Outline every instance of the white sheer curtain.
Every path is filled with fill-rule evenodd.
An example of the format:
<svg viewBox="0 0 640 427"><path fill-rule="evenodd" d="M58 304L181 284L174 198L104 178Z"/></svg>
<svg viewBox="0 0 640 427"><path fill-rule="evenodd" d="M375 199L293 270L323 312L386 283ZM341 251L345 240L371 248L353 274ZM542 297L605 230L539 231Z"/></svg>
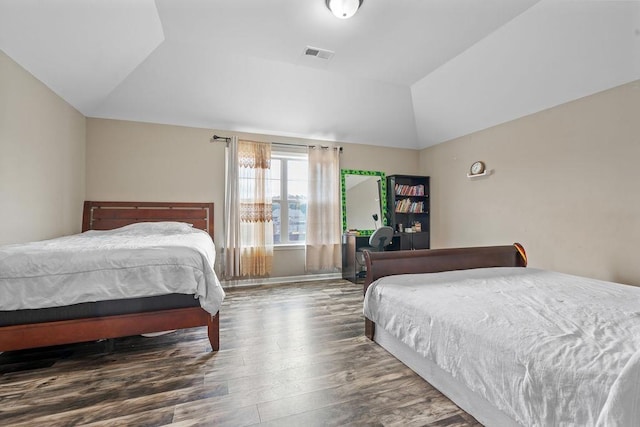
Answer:
<svg viewBox="0 0 640 427"><path fill-rule="evenodd" d="M309 187L307 213L306 252L306 271L311 272L335 272L341 268L341 222L339 148L314 146L309 148L308 158L309 164Z"/></svg>
<svg viewBox="0 0 640 427"><path fill-rule="evenodd" d="M229 278L241 276L240 269L240 253L241 249L240 244L240 204L238 191L239 173L238 148L238 138L233 136L227 146L225 163L226 173L225 201L224 210L225 239L224 252L224 277Z"/></svg>
<svg viewBox="0 0 640 427"><path fill-rule="evenodd" d="M270 143L243 141L233 138L227 152L227 184L225 198L225 222L226 226L225 247L225 277L255 277L271 275L273 258L273 231L272 204L269 191L270 179L271 147Z"/></svg>

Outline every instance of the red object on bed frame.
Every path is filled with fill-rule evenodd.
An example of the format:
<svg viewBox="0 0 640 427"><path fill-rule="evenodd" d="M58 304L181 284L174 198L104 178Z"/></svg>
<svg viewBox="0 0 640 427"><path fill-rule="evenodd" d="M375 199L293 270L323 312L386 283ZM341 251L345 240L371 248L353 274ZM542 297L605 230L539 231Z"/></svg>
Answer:
<svg viewBox="0 0 640 427"><path fill-rule="evenodd" d="M370 252L364 252L367 270L364 286L365 293L370 284L379 278L392 275L442 272L444 271L496 267L527 267L526 253L523 246L517 242L512 245L499 246L420 250L404 251ZM375 330L375 323L369 319L365 317L365 335L373 341Z"/></svg>
<svg viewBox="0 0 640 427"><path fill-rule="evenodd" d="M0 327L0 351L7 351L120 337L169 330L204 326L208 326L208 337L213 351L219 351L219 312L212 316L200 307L189 307L140 313L17 325ZM106 202L84 201L82 232L93 229L107 230L138 222L157 221L178 221L190 223L195 227L207 231L213 239L213 203L131 202Z"/></svg>

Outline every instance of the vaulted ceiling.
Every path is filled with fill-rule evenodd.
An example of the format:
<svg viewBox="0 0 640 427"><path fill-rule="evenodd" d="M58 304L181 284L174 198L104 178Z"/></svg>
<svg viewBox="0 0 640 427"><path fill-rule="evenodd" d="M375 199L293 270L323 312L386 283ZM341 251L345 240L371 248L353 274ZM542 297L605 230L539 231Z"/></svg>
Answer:
<svg viewBox="0 0 640 427"><path fill-rule="evenodd" d="M340 21L328 11L323 0L0 0L0 49L87 117L109 118L409 148L424 148L635 80L640 79L640 1L584 0L366 0L354 18ZM307 46L333 51L329 60L303 55Z"/></svg>

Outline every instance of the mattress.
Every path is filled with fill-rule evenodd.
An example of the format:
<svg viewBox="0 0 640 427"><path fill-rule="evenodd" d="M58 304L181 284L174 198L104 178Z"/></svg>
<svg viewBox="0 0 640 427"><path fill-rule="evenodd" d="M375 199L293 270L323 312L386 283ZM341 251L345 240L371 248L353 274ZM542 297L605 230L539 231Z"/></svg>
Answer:
<svg viewBox="0 0 640 427"><path fill-rule="evenodd" d="M37 242L0 247L0 311L30 310L73 305L98 301L140 298L171 294L190 294L198 300L201 307L213 315L218 311L224 297L224 292L213 269L215 258L215 248L209 235L184 223L172 222L139 223L108 231L89 231L79 234Z"/></svg>
<svg viewBox="0 0 640 427"><path fill-rule="evenodd" d="M640 288L536 269L502 267L423 274L390 276L378 280L370 286L365 297L364 314L387 334L405 345L440 372L439 378L450 377L480 401L490 406L501 417L482 421L493 426L507 419L518 425L633 425L640 417Z"/></svg>

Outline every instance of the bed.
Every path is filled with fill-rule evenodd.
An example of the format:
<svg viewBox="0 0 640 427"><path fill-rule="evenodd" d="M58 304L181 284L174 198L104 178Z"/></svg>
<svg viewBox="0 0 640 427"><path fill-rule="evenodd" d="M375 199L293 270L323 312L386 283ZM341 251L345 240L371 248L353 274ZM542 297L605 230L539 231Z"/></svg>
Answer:
<svg viewBox="0 0 640 427"><path fill-rule="evenodd" d="M637 424L640 419L640 288L527 267L526 253L520 244L504 246L368 253L364 309L366 334L483 424L491 426L564 425L624 426Z"/></svg>
<svg viewBox="0 0 640 427"><path fill-rule="evenodd" d="M213 351L219 351L219 307L225 295L213 271L215 252L213 244L213 203L100 202L87 200L84 204L82 234L29 244L5 246L0 255L7 263L0 270L0 285L11 286L10 293L24 293L25 302L16 302L5 292L0 305L0 352L113 338L207 325L209 341ZM47 252L50 246L83 247L87 242L105 252L85 248L70 256L68 252L54 253L53 267L47 267L46 275L37 278L42 296L27 287L35 282L27 274L9 277L7 271L13 272L12 267L20 264L22 257L12 258L17 247L30 253ZM98 254L108 263L108 267L98 266L96 257L90 258L86 267L80 267L71 274L67 270L73 263L55 259L61 257L80 259L91 253ZM153 280L160 290L143 290L141 285L129 285L142 277ZM126 234L126 252L114 249L120 242L118 234ZM192 280L185 272L193 276L195 291L190 291L192 283L182 284L182 277ZM111 269L117 283L111 295L111 276L104 276ZM124 262L139 262L134 268L121 268ZM46 287L54 284L60 287L58 291ZM75 287L72 291L63 289L73 283ZM95 277L99 277L100 284L92 283ZM150 230L154 237L142 235ZM158 270L152 270L154 263L160 266ZM64 281L57 280L60 275L67 277ZM43 301L56 302L39 304Z"/></svg>

